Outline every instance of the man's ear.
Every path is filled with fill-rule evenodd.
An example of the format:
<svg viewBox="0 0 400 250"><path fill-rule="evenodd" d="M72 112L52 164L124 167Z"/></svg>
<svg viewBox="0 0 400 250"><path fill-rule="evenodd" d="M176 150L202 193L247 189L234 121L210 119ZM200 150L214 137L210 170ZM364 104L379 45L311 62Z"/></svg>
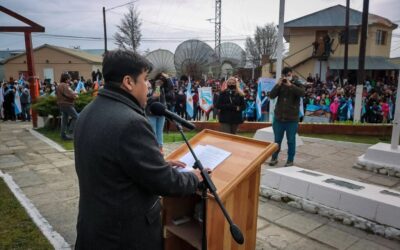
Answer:
<svg viewBox="0 0 400 250"><path fill-rule="evenodd" d="M122 83L122 87L127 90L130 91L132 91L133 87L132 85L134 84L133 79L129 76L127 75L123 77Z"/></svg>

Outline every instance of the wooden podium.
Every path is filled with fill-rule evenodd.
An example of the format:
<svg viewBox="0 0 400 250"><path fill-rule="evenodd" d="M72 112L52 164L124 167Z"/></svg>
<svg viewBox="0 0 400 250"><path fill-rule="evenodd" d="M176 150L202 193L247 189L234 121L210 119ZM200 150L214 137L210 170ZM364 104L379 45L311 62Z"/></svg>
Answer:
<svg viewBox="0 0 400 250"><path fill-rule="evenodd" d="M274 143L265 142L243 137L210 130L203 130L189 141L194 149L197 145L211 145L233 153L213 170L211 177L217 189L218 194L235 224L239 226L244 236L245 240L243 245L237 244L231 236L229 225L215 200L210 194L207 204L207 238L209 250L221 250L236 249L251 250L256 248L256 242L258 207L261 164L274 153L278 146ZM182 250L201 249L202 226L193 216L196 204L201 201L201 194L186 197L163 197L163 206L164 245L166 250ZM178 160L189 151L185 144L169 155L167 160ZM187 215L193 219L189 222L175 226L171 220Z"/></svg>

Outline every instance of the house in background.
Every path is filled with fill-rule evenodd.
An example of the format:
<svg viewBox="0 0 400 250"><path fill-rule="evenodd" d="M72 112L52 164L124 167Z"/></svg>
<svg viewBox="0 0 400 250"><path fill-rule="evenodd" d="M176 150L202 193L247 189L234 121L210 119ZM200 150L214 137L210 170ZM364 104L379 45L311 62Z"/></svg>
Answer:
<svg viewBox="0 0 400 250"><path fill-rule="evenodd" d="M12 50L6 49L8 50L1 50L0 53L0 82L5 81L6 81L10 80L5 78L4 65L4 61L9 58L15 56L19 54L24 53L24 50Z"/></svg>
<svg viewBox="0 0 400 250"><path fill-rule="evenodd" d="M341 5L336 5L302 17L295 19L284 24L284 38L289 44L289 52L283 61L283 66L287 66L292 67L295 73L303 79L307 78L310 72L314 77L317 73L323 81L329 76L336 78L342 76L344 65L344 55L345 39L344 35L346 7ZM368 24L365 66L367 76L372 78L388 76L393 76L395 71L400 67L389 60L392 36L392 31L398 27L396 24L385 18L369 13ZM348 62L349 76L349 81L355 84L358 68L358 59L361 34L362 12L356 10L350 9L349 27L350 26ZM266 77L270 77L275 74L275 62L270 62L263 66L262 76Z"/></svg>
<svg viewBox="0 0 400 250"><path fill-rule="evenodd" d="M76 49L72 49L45 44L34 49L33 54L36 73L39 79L48 81L49 83L53 83L54 81L59 82L60 77L63 72L69 72L73 79L78 79L82 76L86 79L91 79L91 74L93 70L102 69L102 56L98 55L94 55L84 51ZM11 77L18 79L21 74L26 75L27 71L26 58L26 53L21 53L21 54L11 57L3 61L5 77L7 80Z"/></svg>

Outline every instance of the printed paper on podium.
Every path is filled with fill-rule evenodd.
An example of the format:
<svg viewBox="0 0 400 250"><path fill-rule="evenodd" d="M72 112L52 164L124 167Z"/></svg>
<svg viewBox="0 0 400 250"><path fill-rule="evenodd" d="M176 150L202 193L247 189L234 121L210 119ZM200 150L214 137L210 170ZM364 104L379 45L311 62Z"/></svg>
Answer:
<svg viewBox="0 0 400 250"><path fill-rule="evenodd" d="M209 145L197 145L193 150L202 164L204 168L208 168L212 170L225 160L227 158L231 155L231 152L226 151L217 147L216 147ZM194 159L189 150L189 152L183 156L180 160L181 161L187 164L185 168L181 168L177 169L181 172L183 172L194 171L193 166L195 162L195 160Z"/></svg>

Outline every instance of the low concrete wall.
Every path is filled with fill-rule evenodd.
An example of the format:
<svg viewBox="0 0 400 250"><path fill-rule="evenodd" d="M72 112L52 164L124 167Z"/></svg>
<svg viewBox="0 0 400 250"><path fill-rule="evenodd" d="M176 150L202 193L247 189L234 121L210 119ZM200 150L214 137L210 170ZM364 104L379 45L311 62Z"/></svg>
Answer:
<svg viewBox="0 0 400 250"><path fill-rule="evenodd" d="M392 131L392 124L376 124L354 125L332 124L325 124L299 123L299 134L334 134L357 135L384 136L390 136ZM259 129L267 127L272 126L272 124L268 122L245 122L239 126L239 132L251 132L255 133ZM220 130L220 124L216 122L193 122L196 126L196 130L200 131L204 129ZM176 131L175 127L171 124L171 131Z"/></svg>
<svg viewBox="0 0 400 250"><path fill-rule="evenodd" d="M298 132L301 134L333 134L356 135L383 136L391 136L392 130L392 124L376 124L354 125L332 124L305 123L300 123ZM239 126L238 132L242 132L255 133L259 129L269 127L273 124L269 122L245 122ZM209 129L213 130L220 131L220 123L216 122L193 122L196 127L196 131L201 131L204 129ZM175 125L171 124L170 127L170 131L176 131ZM57 124L56 122L51 124Z"/></svg>

